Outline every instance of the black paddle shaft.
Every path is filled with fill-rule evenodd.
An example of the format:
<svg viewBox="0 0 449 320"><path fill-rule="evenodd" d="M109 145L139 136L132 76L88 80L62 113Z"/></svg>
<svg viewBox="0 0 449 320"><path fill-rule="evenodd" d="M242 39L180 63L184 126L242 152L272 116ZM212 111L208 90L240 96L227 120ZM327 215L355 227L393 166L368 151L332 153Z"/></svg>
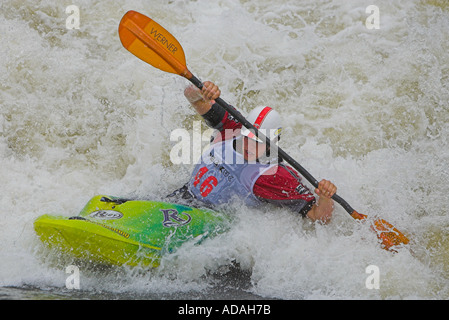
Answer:
<svg viewBox="0 0 449 320"><path fill-rule="evenodd" d="M255 135L262 140L266 140L267 146L277 150L279 158L283 159L287 162L294 168L304 177L316 188L318 188L318 181L304 168L296 161L278 146L274 144L271 145L270 139L264 135L248 121L246 119L239 111L228 104L221 98L214 99L217 104L218 104L223 108L236 119L245 127L249 129L254 130ZM331 198L338 203L350 214L354 213L354 209L342 198L335 193ZM192 78L188 79L190 81L197 87L202 90L203 85L201 81L193 75Z"/></svg>

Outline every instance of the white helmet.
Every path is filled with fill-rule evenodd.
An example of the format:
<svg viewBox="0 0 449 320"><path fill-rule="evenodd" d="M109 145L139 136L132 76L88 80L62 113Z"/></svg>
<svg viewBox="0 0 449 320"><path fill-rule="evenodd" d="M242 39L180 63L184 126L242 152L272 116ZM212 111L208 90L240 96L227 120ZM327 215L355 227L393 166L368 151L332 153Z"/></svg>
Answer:
<svg viewBox="0 0 449 320"><path fill-rule="evenodd" d="M265 106L260 106L253 109L248 116L247 120L264 135L268 137L271 141L276 142L280 134L282 129L280 116L276 111L269 107ZM241 134L255 141L264 143L266 142L255 136L254 130L250 130L246 127L242 127Z"/></svg>

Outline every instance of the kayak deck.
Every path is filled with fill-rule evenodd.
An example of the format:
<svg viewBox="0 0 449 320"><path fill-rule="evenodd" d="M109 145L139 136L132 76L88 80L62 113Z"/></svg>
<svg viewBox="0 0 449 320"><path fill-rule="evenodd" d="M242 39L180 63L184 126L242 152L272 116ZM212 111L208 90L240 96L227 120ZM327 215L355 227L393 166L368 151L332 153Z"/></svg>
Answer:
<svg viewBox="0 0 449 320"><path fill-rule="evenodd" d="M90 200L77 217L65 217L61 215L44 215L37 218L34 223L34 228L41 241L49 247L72 257L104 264L155 267L159 265L161 257L165 254L173 252L186 242L193 241L200 243L206 238L214 236L227 230L230 222L228 217L212 210L195 208L182 205L162 202L142 200L128 200L107 196L99 195Z"/></svg>

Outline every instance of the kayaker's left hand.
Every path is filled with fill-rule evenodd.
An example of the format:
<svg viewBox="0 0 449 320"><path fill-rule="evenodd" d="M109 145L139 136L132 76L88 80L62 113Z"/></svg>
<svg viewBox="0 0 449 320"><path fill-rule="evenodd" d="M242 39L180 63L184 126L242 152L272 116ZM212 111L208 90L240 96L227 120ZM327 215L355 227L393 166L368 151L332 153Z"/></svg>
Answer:
<svg viewBox="0 0 449 320"><path fill-rule="evenodd" d="M322 197L330 199L337 191L337 187L330 181L324 179L320 181L318 185L318 188L315 189L316 194Z"/></svg>

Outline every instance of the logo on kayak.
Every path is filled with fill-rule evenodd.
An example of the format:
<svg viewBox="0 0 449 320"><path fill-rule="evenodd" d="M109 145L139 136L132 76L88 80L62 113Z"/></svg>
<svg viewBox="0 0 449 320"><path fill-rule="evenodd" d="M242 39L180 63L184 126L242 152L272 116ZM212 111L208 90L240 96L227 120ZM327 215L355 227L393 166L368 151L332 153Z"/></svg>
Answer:
<svg viewBox="0 0 449 320"><path fill-rule="evenodd" d="M173 209L160 209L160 210L164 215L164 219L163 223L162 223L164 227L177 227L186 225L191 222L192 219L190 215L184 212L180 213L177 210ZM183 219L180 215L186 216L187 218L188 219Z"/></svg>
<svg viewBox="0 0 449 320"><path fill-rule="evenodd" d="M121 212L110 210L101 210L91 213L89 216L96 219L107 220L112 220L119 219L123 217L123 215Z"/></svg>

